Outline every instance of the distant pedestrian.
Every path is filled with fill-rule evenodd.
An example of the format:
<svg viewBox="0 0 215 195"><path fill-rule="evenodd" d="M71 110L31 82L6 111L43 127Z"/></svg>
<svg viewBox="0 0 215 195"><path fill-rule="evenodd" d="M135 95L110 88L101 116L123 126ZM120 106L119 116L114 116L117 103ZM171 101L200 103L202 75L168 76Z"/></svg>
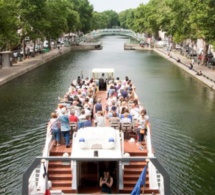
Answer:
<svg viewBox="0 0 215 195"><path fill-rule="evenodd" d="M180 58L178 58L177 61L179 64L181 62Z"/></svg>
<svg viewBox="0 0 215 195"><path fill-rule="evenodd" d="M200 63L200 59L198 57L198 61L197 62L199 67Z"/></svg>
<svg viewBox="0 0 215 195"><path fill-rule="evenodd" d="M61 54L61 49L60 45L57 46L59 54Z"/></svg>
<svg viewBox="0 0 215 195"><path fill-rule="evenodd" d="M197 73L198 76L201 76L202 74L201 70L200 72L199 70Z"/></svg>
<svg viewBox="0 0 215 195"><path fill-rule="evenodd" d="M194 58L192 58L191 63L193 66L194 64Z"/></svg>

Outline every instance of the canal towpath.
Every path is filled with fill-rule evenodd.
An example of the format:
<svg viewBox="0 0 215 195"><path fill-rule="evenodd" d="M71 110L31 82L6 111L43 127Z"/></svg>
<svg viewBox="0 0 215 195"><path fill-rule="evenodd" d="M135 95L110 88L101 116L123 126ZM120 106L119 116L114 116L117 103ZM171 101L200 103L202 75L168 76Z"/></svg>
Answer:
<svg viewBox="0 0 215 195"><path fill-rule="evenodd" d="M197 79L212 89L215 90L215 70L214 70L203 65L198 65L197 61L193 63L193 67L194 68L190 69L190 64L192 63L192 59L188 58L188 57L183 55L178 51L177 50L169 52L164 48L157 48L153 50L168 60L172 62L179 67L184 70ZM197 75L198 72L202 71L202 75ZM180 62L177 61L180 60Z"/></svg>
<svg viewBox="0 0 215 195"><path fill-rule="evenodd" d="M48 52L42 54L36 55L38 56L28 58L22 61L18 61L11 66L12 67L4 68L0 69L0 85L2 85L13 79L14 79L36 68L68 52L71 51L71 47L66 47L62 46L60 50L56 49L53 49Z"/></svg>

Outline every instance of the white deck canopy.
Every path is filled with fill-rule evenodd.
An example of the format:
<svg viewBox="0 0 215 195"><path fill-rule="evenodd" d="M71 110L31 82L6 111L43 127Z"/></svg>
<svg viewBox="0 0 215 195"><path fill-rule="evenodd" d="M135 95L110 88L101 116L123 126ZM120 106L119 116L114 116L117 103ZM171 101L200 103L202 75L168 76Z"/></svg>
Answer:
<svg viewBox="0 0 215 195"><path fill-rule="evenodd" d="M92 71L92 76L94 79L98 79L103 76L101 75L104 73L105 78L113 77L114 75L114 69L112 68L94 68Z"/></svg>
<svg viewBox="0 0 215 195"><path fill-rule="evenodd" d="M119 131L114 129L111 127L87 127L77 131L76 135L73 138L72 157L77 157L90 158L94 157L115 158L120 158L122 154L121 153L120 138ZM95 150L98 155L99 156L95 156Z"/></svg>

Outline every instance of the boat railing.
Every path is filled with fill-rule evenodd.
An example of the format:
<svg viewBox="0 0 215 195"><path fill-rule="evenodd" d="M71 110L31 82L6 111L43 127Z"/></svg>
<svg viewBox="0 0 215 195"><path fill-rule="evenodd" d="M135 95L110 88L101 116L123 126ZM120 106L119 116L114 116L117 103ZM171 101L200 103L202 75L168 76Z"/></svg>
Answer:
<svg viewBox="0 0 215 195"><path fill-rule="evenodd" d="M157 175L158 185L160 191L160 195L165 195L164 192L164 179L162 175L157 171Z"/></svg>
<svg viewBox="0 0 215 195"><path fill-rule="evenodd" d="M52 156L49 156L45 157L36 157L35 159L23 175L22 194L23 195L28 195L29 186L28 184L29 178L32 172L41 162L41 160L46 161L61 161L65 162L78 161L86 161L84 162L91 161L108 161L111 159L107 158L86 158L80 157L82 158L63 157ZM149 160L162 175L164 180L164 190L163 194L167 195L171 194L170 189L170 182L168 174L159 162L155 157L141 156L143 157L127 157L115 158L114 161L117 161L122 164L127 162L134 161L138 162L139 161L144 161Z"/></svg>
<svg viewBox="0 0 215 195"><path fill-rule="evenodd" d="M37 194L37 187L39 176L40 168L36 168L36 170L35 168L31 175L29 179L29 189L28 187L29 194Z"/></svg>
<svg viewBox="0 0 215 195"><path fill-rule="evenodd" d="M121 146L121 151L123 157L124 154L124 134L121 130L120 132Z"/></svg>
<svg viewBox="0 0 215 195"><path fill-rule="evenodd" d="M149 179L150 189L157 189L159 188L161 193L160 193L161 195L164 191L163 181L163 177L162 176L151 162L149 162ZM150 124L148 124L147 127L147 132L148 130L146 138L148 152L148 156L150 157L154 157L154 154L151 141L151 131Z"/></svg>
<svg viewBox="0 0 215 195"><path fill-rule="evenodd" d="M72 189L75 190L77 189L77 184L78 178L77 171L73 171L73 170L77 170L77 164L75 160L72 160L71 163L72 179L73 177L72 182ZM76 140L77 132L75 132L73 133L72 142L74 142L75 138ZM73 143L72 143L73 145L75 144ZM71 154L72 156L72 153Z"/></svg>
<svg viewBox="0 0 215 195"><path fill-rule="evenodd" d="M40 189L43 188L44 180L43 176L44 170L44 165L47 171L48 173L48 162L47 160L43 166L43 164L41 164L40 169L38 184L37 186L38 190L42 190ZM53 136L48 133L47 132L46 138L45 145L42 156L45 157L45 156L49 156L50 151L51 147L52 139Z"/></svg>
<svg viewBox="0 0 215 195"><path fill-rule="evenodd" d="M150 157L154 157L152 145L151 136L151 131L150 124L148 124L147 126L147 130L146 143L147 141L146 145L147 143L148 156Z"/></svg>
<svg viewBox="0 0 215 195"><path fill-rule="evenodd" d="M119 163L119 188L121 191L124 187L123 179L124 177L124 165L128 163L126 163L121 161ZM121 150L121 154L123 158L125 156L124 149L124 135L123 131L119 131L120 133Z"/></svg>

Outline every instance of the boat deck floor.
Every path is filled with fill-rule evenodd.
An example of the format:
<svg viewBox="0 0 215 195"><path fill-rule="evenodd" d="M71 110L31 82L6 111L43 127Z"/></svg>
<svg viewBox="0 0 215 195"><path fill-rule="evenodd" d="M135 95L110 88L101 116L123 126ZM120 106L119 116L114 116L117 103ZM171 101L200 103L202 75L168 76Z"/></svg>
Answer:
<svg viewBox="0 0 215 195"><path fill-rule="evenodd" d="M138 156L142 154L143 154L144 151L145 153L146 147L145 145L140 145L136 142L129 142L128 140L124 140L124 152L127 153L134 153L138 155ZM71 146L70 148L66 148L65 144L61 144L60 146L56 147L52 147L51 152L51 153L55 153L57 157L58 152L59 154L63 152L63 153L67 153L70 154L72 150L72 140L71 142Z"/></svg>

